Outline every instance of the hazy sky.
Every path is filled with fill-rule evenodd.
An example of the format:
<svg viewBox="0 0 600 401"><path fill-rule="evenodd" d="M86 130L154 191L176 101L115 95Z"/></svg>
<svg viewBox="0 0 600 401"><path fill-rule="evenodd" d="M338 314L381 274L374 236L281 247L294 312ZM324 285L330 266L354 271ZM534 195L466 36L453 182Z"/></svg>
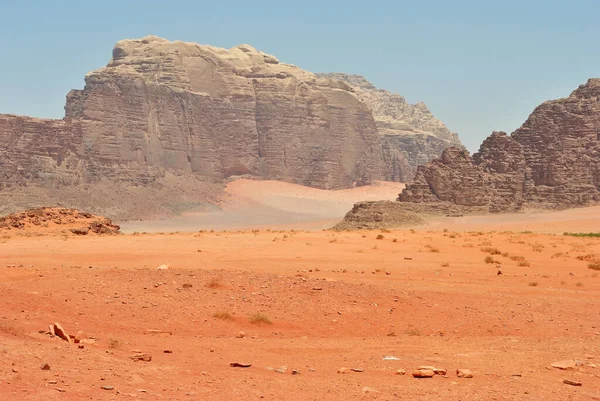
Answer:
<svg viewBox="0 0 600 401"><path fill-rule="evenodd" d="M55 118L63 117L65 96L71 88L82 88L84 74L108 63L114 45L119 39L142 37L151 34L174 40L190 41L224 47L245 43L313 72L344 72L362 74L377 86L402 94L412 103L422 101L453 131L457 132L471 151L476 150L483 138L495 130L512 131L522 124L534 107L545 100L564 97L589 78L600 76L600 0L507 0L497 1L477 0L346 1L306 0L296 2L278 1L174 0L166 1L0 0L0 112Z"/></svg>

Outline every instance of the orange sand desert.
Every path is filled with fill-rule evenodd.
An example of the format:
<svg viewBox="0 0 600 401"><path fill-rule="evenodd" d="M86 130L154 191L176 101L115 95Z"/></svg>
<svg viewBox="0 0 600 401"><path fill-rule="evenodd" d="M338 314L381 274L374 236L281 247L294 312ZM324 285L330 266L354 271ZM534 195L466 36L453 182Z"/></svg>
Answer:
<svg viewBox="0 0 600 401"><path fill-rule="evenodd" d="M600 228L600 207L549 213L442 219L414 230L346 232L261 229L91 236L11 230L0 233L1 290L5 298L0 311L0 400L350 400L600 400L600 271L592 269L600 259L600 238L562 236L563 231L588 232ZM45 333L57 321L70 334L86 338L83 344L70 343ZM422 379L411 376L419 366L432 366L448 373ZM261 196L260 203L284 211L286 200L274 199L270 205ZM326 216L300 222L314 229L332 216ZM474 378L457 378L456 369L471 369ZM571 361L573 366L565 371L551 366L560 361ZM133 361L130 356L149 353L151 361ZM232 194L246 183L240 182L229 188ZM272 226L295 225L282 219ZM245 189L244 195L240 203L252 200ZM231 367L231 363L252 364L248 367ZM582 386L564 384L568 379Z"/></svg>

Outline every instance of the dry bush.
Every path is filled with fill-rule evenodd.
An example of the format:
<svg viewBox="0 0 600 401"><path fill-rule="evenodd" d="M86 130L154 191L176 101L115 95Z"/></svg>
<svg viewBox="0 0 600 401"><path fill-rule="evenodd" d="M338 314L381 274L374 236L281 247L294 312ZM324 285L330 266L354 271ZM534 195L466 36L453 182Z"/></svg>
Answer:
<svg viewBox="0 0 600 401"><path fill-rule="evenodd" d="M530 281L529 286L536 287L540 284L537 282L531 282Z"/></svg>
<svg viewBox="0 0 600 401"><path fill-rule="evenodd" d="M427 248L429 252L436 253L440 252L441 251L437 248L433 246L429 245L427 245L426 248Z"/></svg>
<svg viewBox="0 0 600 401"><path fill-rule="evenodd" d="M376 238L377 240L381 240L385 238L386 237L382 234L378 234Z"/></svg>
<svg viewBox="0 0 600 401"><path fill-rule="evenodd" d="M263 325L262 324L272 325L270 318L266 315L262 313L257 313L249 317L249 322L253 324Z"/></svg>
<svg viewBox="0 0 600 401"><path fill-rule="evenodd" d="M593 262L588 264L588 268L594 270L600 270L600 262Z"/></svg>
<svg viewBox="0 0 600 401"><path fill-rule="evenodd" d="M521 260L523 261L519 261L517 265L520 267L530 267L530 263L525 260Z"/></svg>
<svg viewBox="0 0 600 401"><path fill-rule="evenodd" d="M488 247L484 247L486 248L481 248L481 251L486 253L490 253L492 255L500 255L501 253L501 251L496 248Z"/></svg>
<svg viewBox="0 0 600 401"><path fill-rule="evenodd" d="M214 277L205 285L210 288L215 289L223 287L223 285L220 278L216 277Z"/></svg>
<svg viewBox="0 0 600 401"><path fill-rule="evenodd" d="M221 320L232 320L233 318L233 317L229 312L225 311L221 311L219 312L215 312L213 315L213 317Z"/></svg>
<svg viewBox="0 0 600 401"><path fill-rule="evenodd" d="M498 263L498 261L497 261L491 256L487 256L484 260L485 263L490 264Z"/></svg>

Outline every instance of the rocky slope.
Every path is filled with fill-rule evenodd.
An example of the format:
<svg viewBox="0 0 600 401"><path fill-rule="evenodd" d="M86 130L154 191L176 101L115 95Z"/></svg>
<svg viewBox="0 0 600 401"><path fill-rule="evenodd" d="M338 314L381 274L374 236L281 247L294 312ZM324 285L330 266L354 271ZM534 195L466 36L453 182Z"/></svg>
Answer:
<svg viewBox="0 0 600 401"><path fill-rule="evenodd" d="M121 228L109 219L73 209L63 208L37 208L11 214L0 218L0 233L14 233L27 236L32 235L41 235L50 233L61 232L65 234L85 235L92 234L118 234Z"/></svg>
<svg viewBox="0 0 600 401"><path fill-rule="evenodd" d="M466 151L451 148L445 151L441 158L419 168L414 181L399 196L399 201L414 203L445 203L463 206L477 206L493 212L518 210L525 206L559 208L580 206L600 201L600 79L590 79L586 84L582 85L567 98L546 102L536 108L523 125L509 136L504 133L495 132L483 142L479 151L471 158Z"/></svg>
<svg viewBox="0 0 600 401"><path fill-rule="evenodd" d="M456 133L452 133L442 122L435 118L424 103L410 104L401 95L377 88L362 76L339 73L328 73L326 74L316 74L320 77L337 80L345 82L352 86L358 95L371 109L377 129L382 141L384 164L384 172L386 179L394 181L407 182L412 180L419 165L427 163L440 155L446 148L454 146L460 148L464 148Z"/></svg>

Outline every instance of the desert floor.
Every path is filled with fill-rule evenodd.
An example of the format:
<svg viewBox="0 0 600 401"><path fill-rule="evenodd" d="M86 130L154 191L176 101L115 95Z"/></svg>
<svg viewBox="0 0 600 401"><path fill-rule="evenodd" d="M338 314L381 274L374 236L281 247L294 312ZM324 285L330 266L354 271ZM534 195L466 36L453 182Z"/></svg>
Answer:
<svg viewBox="0 0 600 401"><path fill-rule="evenodd" d="M382 232L278 231L207 232L76 237L60 234L41 236L29 233L11 233L0 236L1 288L4 298L0 312L0 400L116 400L120 399L207 400L336 400L340 399L473 400L600 400L600 343L600 273L587 266L600 256L600 239L520 232L531 223L524 221L512 233L495 230L500 223L494 221L473 232L450 229ZM91 339L82 347L42 333L57 321L71 334L81 331ZM427 379L413 379L411 372L422 364L447 369L448 373ZM564 371L550 366L560 360L575 360L580 366ZM151 354L151 362L135 362L128 357L139 352ZM456 368L472 369L473 379L457 378ZM572 221L555 219L553 229L573 228ZM580 388L562 383L565 378L583 383ZM249 368L229 367L232 362L251 363ZM342 368L356 369L362 372L337 373ZM169 270L156 270L160 264L170 264ZM51 370L39 368L46 362Z"/></svg>

